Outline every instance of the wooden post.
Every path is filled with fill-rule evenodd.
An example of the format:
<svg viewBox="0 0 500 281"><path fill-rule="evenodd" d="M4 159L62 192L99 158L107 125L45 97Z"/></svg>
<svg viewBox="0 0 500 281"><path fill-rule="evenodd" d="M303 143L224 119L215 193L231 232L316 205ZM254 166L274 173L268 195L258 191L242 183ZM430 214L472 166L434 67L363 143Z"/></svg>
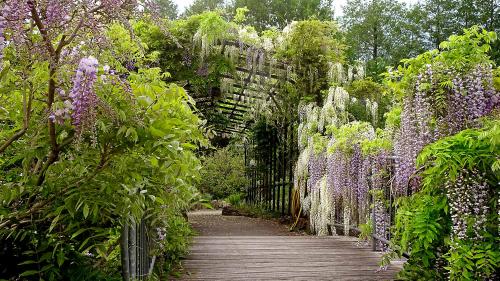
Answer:
<svg viewBox="0 0 500 281"><path fill-rule="evenodd" d="M258 176L258 180L260 180L260 187L258 182L257 184L258 188L259 200L259 205L262 201L262 183L263 185L262 173L261 171L257 171ZM258 164L260 164L256 167L259 167L261 164L261 160L259 156Z"/></svg>
<svg viewBox="0 0 500 281"><path fill-rule="evenodd" d="M281 157L281 152L282 150L280 146L279 132L277 129L275 148L276 146L275 159L275 174L276 194L276 212L280 212L280 201L281 195L280 197L281 185L281 162L282 164Z"/></svg>
<svg viewBox="0 0 500 281"><path fill-rule="evenodd" d="M293 175L294 155L295 148L294 133L294 128L293 123L290 123L290 136L289 141L290 139L289 152L289 160L288 158L289 164L288 162L289 168L289 181L288 200L288 214L291 214L291 202L292 198L293 180Z"/></svg>
<svg viewBox="0 0 500 281"><path fill-rule="evenodd" d="M269 209L269 153L267 153L262 157L264 157L265 169L264 168L265 180L265 203L266 209Z"/></svg>
<svg viewBox="0 0 500 281"><path fill-rule="evenodd" d="M268 186L269 190L269 210L273 210L273 187L272 183L273 171L273 157L272 155L273 151L273 147L272 143L273 141L273 137L271 133L271 145L269 151L268 159L269 163L269 170L268 168L269 176L268 174L269 178L268 177L269 182Z"/></svg>
<svg viewBox="0 0 500 281"><path fill-rule="evenodd" d="M286 124L286 120L283 122L285 123L283 135L282 140L282 160L282 187L283 185L282 193L281 214L284 215L285 213L285 204L286 178L286 163L287 143L287 133L288 124Z"/></svg>
<svg viewBox="0 0 500 281"><path fill-rule="evenodd" d="M136 226L137 226L135 222L132 222L131 226L129 228L129 241L130 241L129 245L129 249L130 267L129 265L130 271L130 278L131 280L135 280L137 276L137 247Z"/></svg>
<svg viewBox="0 0 500 281"><path fill-rule="evenodd" d="M272 211L275 211L276 204L275 203L276 187L275 183L276 177L275 179L276 163L276 157L275 159L276 151L276 138L274 129L273 127L271 138L272 138L271 147L271 156L270 154L271 160L271 188L271 197Z"/></svg>
<svg viewBox="0 0 500 281"><path fill-rule="evenodd" d="M122 226L120 246L121 254L122 276L124 281L129 281L130 279L130 268L129 247L129 227L127 223L126 223Z"/></svg>
<svg viewBox="0 0 500 281"><path fill-rule="evenodd" d="M372 235L373 233L374 235L376 234L376 230L375 213L375 202L373 194L372 197L373 206L372 211ZM377 250L376 243L377 243L376 240L373 235L372 236L372 251L376 251Z"/></svg>
<svg viewBox="0 0 500 281"><path fill-rule="evenodd" d="M371 215L372 219L372 251L376 251L376 240L374 236L376 233L375 211L375 197L372 191L371 194L372 211ZM368 190L370 191L373 189L372 186L371 178L372 174L372 172L370 169L368 176L367 182L368 186Z"/></svg>

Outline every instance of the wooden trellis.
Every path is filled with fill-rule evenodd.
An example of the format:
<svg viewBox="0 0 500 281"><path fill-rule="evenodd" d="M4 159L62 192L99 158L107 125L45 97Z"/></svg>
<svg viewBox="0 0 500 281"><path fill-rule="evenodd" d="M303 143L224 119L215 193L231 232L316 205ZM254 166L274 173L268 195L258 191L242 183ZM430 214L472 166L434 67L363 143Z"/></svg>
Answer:
<svg viewBox="0 0 500 281"><path fill-rule="evenodd" d="M273 86L283 81L295 83L290 74L292 68L283 63L278 62L270 57L266 55L266 51L247 44L238 42L224 41L220 47L220 53L230 56L225 48L238 48L238 54L232 57L236 66L234 73L227 73L223 75L219 90L223 96L219 98L207 97L199 97L195 99L197 105L208 103L212 104L217 110L229 120L228 124L214 130L223 135L229 136L235 133L245 133L249 126L249 121L245 121L245 116L259 103L272 101L274 93ZM243 64L248 64L249 60L253 62L248 66Z"/></svg>

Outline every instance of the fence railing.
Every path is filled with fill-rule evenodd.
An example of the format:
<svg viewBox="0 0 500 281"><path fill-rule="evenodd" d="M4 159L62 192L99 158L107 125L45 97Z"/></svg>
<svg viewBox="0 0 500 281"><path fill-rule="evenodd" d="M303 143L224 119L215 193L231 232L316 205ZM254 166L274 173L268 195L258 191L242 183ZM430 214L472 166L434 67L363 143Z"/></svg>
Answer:
<svg viewBox="0 0 500 281"><path fill-rule="evenodd" d="M121 249L122 271L123 280L127 281L136 280L147 280L151 274L155 263L155 257L150 255L150 242L148 230L145 220L141 220L141 223L133 223L124 225L122 229L121 240Z"/></svg>
<svg viewBox="0 0 500 281"><path fill-rule="evenodd" d="M288 124L268 136L267 142L258 144L258 146L255 142L247 143L245 147L245 162L247 169L247 177L250 183L247 189L247 193L246 202L252 204L260 204L270 211L278 212L284 215L291 213L291 207L293 184L294 165L297 155L297 147L293 124Z"/></svg>
<svg viewBox="0 0 500 281"><path fill-rule="evenodd" d="M292 200L292 191L294 187L294 168L298 155L298 148L294 125L293 124L282 127L273 134L269 134L267 141L263 144L262 142L258 144L254 142L247 143L245 147L245 162L247 169L247 176L249 180L246 199L247 203L263 205L269 211L279 212L283 215L291 214ZM383 187L384 200L389 203L385 211L387 218L387 226L376 225L375 212L375 208L372 207L369 215L372 225L372 246L373 250L382 250L388 247L390 238L390 233L389 228L394 222L394 215L396 211L393 203L395 198L391 179L391 184L388 184ZM349 225L353 231L359 231L356 221L351 221L352 225ZM375 203L373 193L369 197L371 206ZM342 220L340 214L335 221ZM389 157L389 160L394 161L393 157ZM394 162L390 167L393 168ZM392 174L393 170L388 172ZM338 224L344 227L344 224Z"/></svg>

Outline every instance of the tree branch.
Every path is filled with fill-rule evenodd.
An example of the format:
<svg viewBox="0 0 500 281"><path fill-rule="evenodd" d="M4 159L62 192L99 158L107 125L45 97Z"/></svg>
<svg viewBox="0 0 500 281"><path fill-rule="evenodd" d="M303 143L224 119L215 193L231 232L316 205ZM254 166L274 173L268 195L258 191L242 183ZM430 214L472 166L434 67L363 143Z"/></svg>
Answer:
<svg viewBox="0 0 500 281"><path fill-rule="evenodd" d="M29 125L29 121L31 117L32 99L33 101L34 94L31 90L27 101L26 98L26 93L23 94L23 128L19 130L11 137L0 146L0 154L2 154L12 143L20 138L25 134L27 130Z"/></svg>
<svg viewBox="0 0 500 281"><path fill-rule="evenodd" d="M55 50L48 35L47 31L36 9L36 5L34 1L30 0L28 0L28 5L30 8L31 15L35 23L41 34L47 48L52 57L53 56L55 55Z"/></svg>

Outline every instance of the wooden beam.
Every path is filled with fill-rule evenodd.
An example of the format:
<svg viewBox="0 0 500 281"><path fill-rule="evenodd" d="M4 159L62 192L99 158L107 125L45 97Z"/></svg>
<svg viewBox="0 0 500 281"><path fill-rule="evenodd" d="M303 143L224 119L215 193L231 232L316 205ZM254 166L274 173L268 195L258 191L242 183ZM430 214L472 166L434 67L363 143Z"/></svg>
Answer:
<svg viewBox="0 0 500 281"><path fill-rule="evenodd" d="M234 108L221 106L221 104L219 104L218 103L217 108L222 109L232 110L232 109L236 111L244 113L248 112L247 110L238 108Z"/></svg>

